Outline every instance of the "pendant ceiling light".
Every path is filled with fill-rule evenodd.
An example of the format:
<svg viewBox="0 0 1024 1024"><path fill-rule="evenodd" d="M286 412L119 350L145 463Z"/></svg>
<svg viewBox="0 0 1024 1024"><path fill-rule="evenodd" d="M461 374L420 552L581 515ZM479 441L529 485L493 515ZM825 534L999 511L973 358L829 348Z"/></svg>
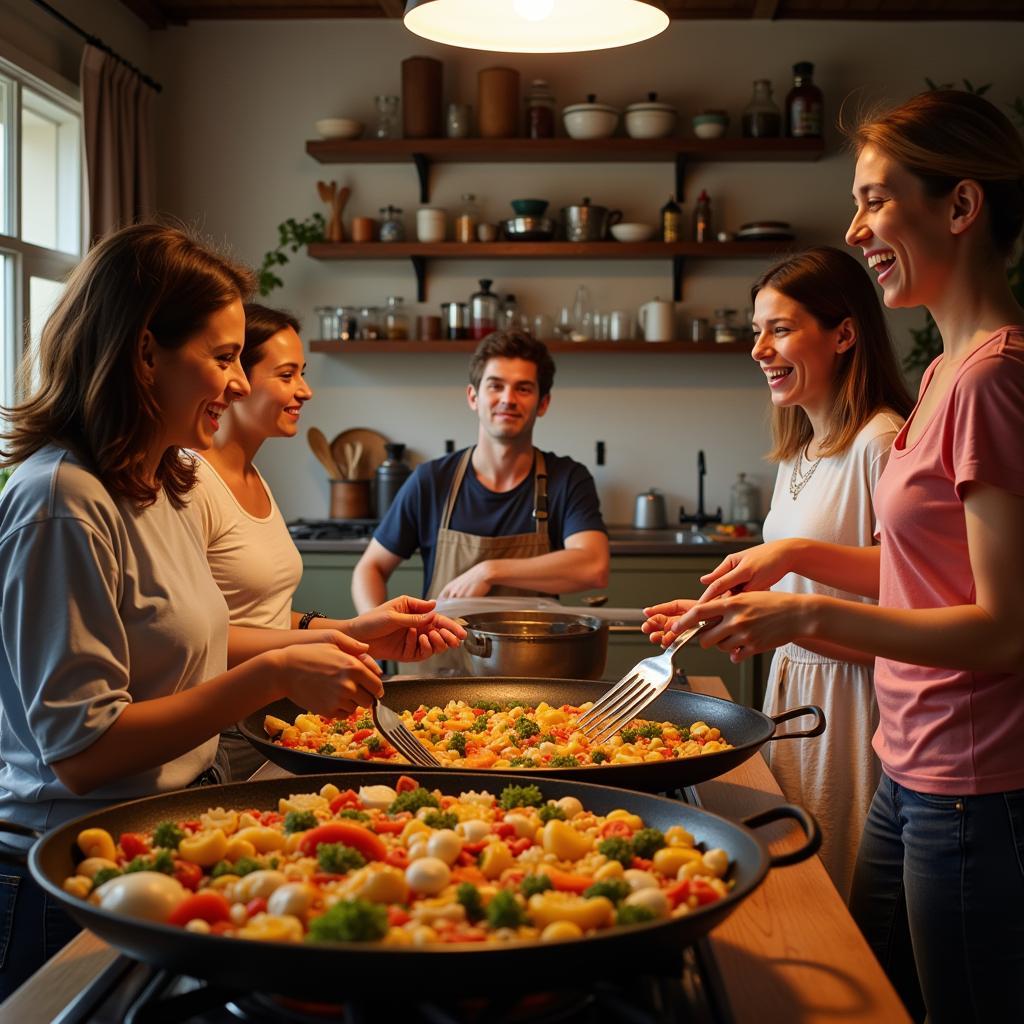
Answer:
<svg viewBox="0 0 1024 1024"><path fill-rule="evenodd" d="M407 0L403 24L413 33L437 42L480 50L531 53L572 52L613 48L646 40L662 32L670 24L667 14L650 0Z"/></svg>

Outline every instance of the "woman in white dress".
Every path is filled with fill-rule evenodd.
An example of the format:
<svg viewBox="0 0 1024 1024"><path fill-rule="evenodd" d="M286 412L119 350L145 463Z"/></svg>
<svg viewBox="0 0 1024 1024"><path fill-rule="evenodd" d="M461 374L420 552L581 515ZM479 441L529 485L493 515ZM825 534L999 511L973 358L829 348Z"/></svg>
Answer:
<svg viewBox="0 0 1024 1024"><path fill-rule="evenodd" d="M239 359L251 387L248 395L224 411L212 448L194 455L197 463L197 485L189 500L205 538L210 569L227 603L232 625L281 630L339 631L368 645L368 654L377 659L417 661L460 643L465 631L452 620L434 612L434 602L402 595L352 620L333 620L317 612L292 610L292 597L302 575L302 561L270 490L253 461L267 438L296 436L303 407L313 394L305 379L305 357L297 320L288 313L252 303L245 305L245 342ZM263 760L238 732L222 733L221 762L226 758L232 779L246 779Z"/></svg>
<svg viewBox="0 0 1024 1024"><path fill-rule="evenodd" d="M768 457L779 464L771 506L763 530L765 542L797 537L853 546L874 544L875 521L871 498L892 444L912 403L899 373L881 307L868 274L852 256L830 247L815 247L792 256L768 270L752 287L755 343L751 354L765 372L773 408L773 448ZM873 690L871 657L831 645L808 642L783 645L774 653L763 705L767 715L810 702L823 707L828 725L821 738L768 745L766 756L786 798L807 808L818 818L823 830L822 859L839 892L848 899L859 839L881 768L870 746L878 715ZM691 601L676 601L646 609L649 619L644 628L656 641L671 642L675 635L665 630L667 620L693 605ZM772 588L789 593L820 593L852 600L870 600L830 589L791 572Z"/></svg>

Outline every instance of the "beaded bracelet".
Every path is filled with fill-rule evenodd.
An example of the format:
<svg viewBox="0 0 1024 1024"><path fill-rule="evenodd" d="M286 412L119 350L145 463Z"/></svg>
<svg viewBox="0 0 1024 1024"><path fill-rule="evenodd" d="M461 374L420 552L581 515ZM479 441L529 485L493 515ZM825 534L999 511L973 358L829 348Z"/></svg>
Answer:
<svg viewBox="0 0 1024 1024"><path fill-rule="evenodd" d="M313 619L318 618L326 618L325 614L315 611L307 611L301 617L298 624L298 629L308 629Z"/></svg>

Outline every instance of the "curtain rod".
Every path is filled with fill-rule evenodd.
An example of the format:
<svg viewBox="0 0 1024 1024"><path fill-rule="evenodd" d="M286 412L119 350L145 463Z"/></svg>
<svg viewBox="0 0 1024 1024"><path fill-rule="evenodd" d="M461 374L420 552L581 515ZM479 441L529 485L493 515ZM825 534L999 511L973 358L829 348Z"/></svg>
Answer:
<svg viewBox="0 0 1024 1024"><path fill-rule="evenodd" d="M90 45L102 51L129 69L146 85L158 92L162 92L162 85L144 73L139 68L115 51L107 44L99 38L88 33L44 0L31 0L34 4L77 34Z"/></svg>

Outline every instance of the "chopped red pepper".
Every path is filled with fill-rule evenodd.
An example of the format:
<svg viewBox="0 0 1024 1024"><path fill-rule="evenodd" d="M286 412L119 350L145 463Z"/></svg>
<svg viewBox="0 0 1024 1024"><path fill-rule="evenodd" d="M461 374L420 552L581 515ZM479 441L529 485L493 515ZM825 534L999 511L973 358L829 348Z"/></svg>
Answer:
<svg viewBox="0 0 1024 1024"><path fill-rule="evenodd" d="M182 886L193 891L197 890L203 878L203 872L201 867L194 863L182 860L174 860L173 877L177 879Z"/></svg>
<svg viewBox="0 0 1024 1024"><path fill-rule="evenodd" d="M652 866L654 862L650 859L642 858L638 856L634 855L632 859L631 868L639 870L649 870Z"/></svg>
<svg viewBox="0 0 1024 1024"><path fill-rule="evenodd" d="M395 785L395 789L397 793L414 790L420 787L418 783L415 779L405 775L400 776Z"/></svg>
<svg viewBox="0 0 1024 1024"><path fill-rule="evenodd" d="M183 926L193 919L201 919L210 924L220 921L230 920L230 906L227 900L221 893L211 890L204 890L203 892L188 896L178 904L168 919L169 924Z"/></svg>
<svg viewBox="0 0 1024 1024"><path fill-rule="evenodd" d="M369 860L381 861L386 858L387 848L382 840L373 832L359 824L346 821L331 821L309 830L304 833L299 845L300 852L306 856L315 856L319 845L327 843L342 843L357 850Z"/></svg>
<svg viewBox="0 0 1024 1024"><path fill-rule="evenodd" d="M389 850L385 858L385 862L391 866L403 869L408 866L408 853L406 848L399 847Z"/></svg>
<svg viewBox="0 0 1024 1024"><path fill-rule="evenodd" d="M248 917L253 917L257 914L266 912L268 904L266 898L262 897L255 897L247 903L245 908Z"/></svg>
<svg viewBox="0 0 1024 1024"><path fill-rule="evenodd" d="M626 821L619 819L615 819L604 822L598 833L604 838L614 837L629 838L633 835L633 829Z"/></svg>
<svg viewBox="0 0 1024 1024"><path fill-rule="evenodd" d="M426 708L421 707L412 714L414 721L418 722L422 720L425 716L427 712Z"/></svg>
<svg viewBox="0 0 1024 1024"><path fill-rule="evenodd" d="M593 884L593 878L589 876L576 875L555 868L549 864L542 864L540 868L541 872L547 875L551 881L553 888L560 891L581 893Z"/></svg>
<svg viewBox="0 0 1024 1024"><path fill-rule="evenodd" d="M373 830L379 834L397 834L402 832L406 824L404 821L392 820L385 817L379 817L371 823Z"/></svg>
<svg viewBox="0 0 1024 1024"><path fill-rule="evenodd" d="M337 795L329 804L330 810L335 814L342 809L355 809L360 810L364 807L357 793L353 789L349 789Z"/></svg>
<svg viewBox="0 0 1024 1024"><path fill-rule="evenodd" d="M528 837L521 837L507 843L509 850L513 855L518 856L533 845L533 840Z"/></svg>
<svg viewBox="0 0 1024 1024"><path fill-rule="evenodd" d="M388 922L391 926L395 926L399 927L409 922L412 918L405 910L398 906L393 904L388 906L387 910Z"/></svg>
<svg viewBox="0 0 1024 1024"><path fill-rule="evenodd" d="M125 859L130 861L137 856L150 854L150 846L143 836L137 833L127 832L123 832L119 839L119 844Z"/></svg>
<svg viewBox="0 0 1024 1024"><path fill-rule="evenodd" d="M361 729L354 733L352 737L352 742L358 743L372 735L374 731L371 727L370 729Z"/></svg>
<svg viewBox="0 0 1024 1024"><path fill-rule="evenodd" d="M514 824L507 822L503 822L492 827L492 832L501 838L508 838L516 833L516 828Z"/></svg>

